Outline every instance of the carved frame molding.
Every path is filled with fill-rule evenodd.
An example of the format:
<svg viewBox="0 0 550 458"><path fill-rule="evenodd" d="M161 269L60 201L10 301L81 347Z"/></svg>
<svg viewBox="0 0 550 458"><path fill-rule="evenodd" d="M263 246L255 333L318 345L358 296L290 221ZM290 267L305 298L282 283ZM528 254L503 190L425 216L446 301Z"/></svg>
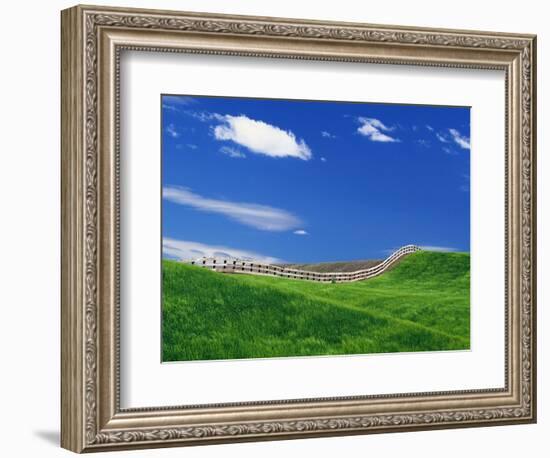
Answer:
<svg viewBox="0 0 550 458"><path fill-rule="evenodd" d="M536 419L535 324L536 274L535 203L535 83L536 41L535 36L282 19L78 6L62 11L62 446L77 452L86 451L315 436L531 422ZM120 52L125 49L153 52L185 52L263 57L495 69L506 71L506 149L506 233L507 303L505 389L279 401L201 406L178 406L149 409L121 410L119 405L118 348L118 171L119 76Z"/></svg>

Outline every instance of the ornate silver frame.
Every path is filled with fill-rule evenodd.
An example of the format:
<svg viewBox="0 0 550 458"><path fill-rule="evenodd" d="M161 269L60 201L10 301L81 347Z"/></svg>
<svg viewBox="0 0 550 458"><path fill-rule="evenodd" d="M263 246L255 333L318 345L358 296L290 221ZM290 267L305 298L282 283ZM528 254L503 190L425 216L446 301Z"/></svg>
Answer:
<svg viewBox="0 0 550 458"><path fill-rule="evenodd" d="M61 444L76 452L369 433L535 422L536 416L536 340L535 315L536 295L535 114L536 36L525 35L237 16L85 6L78 6L62 11L62 401ZM266 57L505 70L506 76L506 222L506 341L505 388L499 389L273 401L249 403L122 410L119 405L118 302L118 123L119 57L123 49L162 52L181 52Z"/></svg>

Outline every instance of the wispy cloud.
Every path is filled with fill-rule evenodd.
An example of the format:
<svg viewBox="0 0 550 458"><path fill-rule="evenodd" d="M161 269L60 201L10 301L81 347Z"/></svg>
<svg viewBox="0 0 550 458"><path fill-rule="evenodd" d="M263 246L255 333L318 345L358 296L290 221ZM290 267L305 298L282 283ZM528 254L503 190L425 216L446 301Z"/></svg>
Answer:
<svg viewBox="0 0 550 458"><path fill-rule="evenodd" d="M435 133L436 137L440 142L445 143L449 143L449 139L444 135L440 133Z"/></svg>
<svg viewBox="0 0 550 458"><path fill-rule="evenodd" d="M428 147L431 145L431 142L427 140L423 139L418 139L416 142L420 145L427 148Z"/></svg>
<svg viewBox="0 0 550 458"><path fill-rule="evenodd" d="M285 231L295 229L303 225L303 222L295 215L285 210L263 205L252 203L235 202L226 200L208 198L199 195L186 188L171 186L167 186L163 188L163 198L168 201L178 204L188 206L200 211L211 213L220 214L240 223L260 230L271 231Z"/></svg>
<svg viewBox="0 0 550 458"><path fill-rule="evenodd" d="M322 157L319 159L323 162L326 162L328 160L324 157Z"/></svg>
<svg viewBox="0 0 550 458"><path fill-rule="evenodd" d="M173 123L169 123L166 128L166 132L173 138L177 138L181 135L180 134L176 129L175 125Z"/></svg>
<svg viewBox="0 0 550 458"><path fill-rule="evenodd" d="M442 148L445 153L451 155L457 155L458 153L453 149L449 147L444 147Z"/></svg>
<svg viewBox="0 0 550 458"><path fill-rule="evenodd" d="M460 191L465 192L470 192L470 175L468 174L463 174L462 177L463 178L465 182L459 187Z"/></svg>
<svg viewBox="0 0 550 458"><path fill-rule="evenodd" d="M429 251L446 252L453 252L458 251L458 249L453 247L442 246L424 245L419 245L419 247L423 250Z"/></svg>
<svg viewBox="0 0 550 458"><path fill-rule="evenodd" d="M394 130L394 128L387 126L379 120L374 118L359 117L358 120L361 124L361 125L357 130L361 135L366 136L369 140L379 142L398 142L400 139L392 137L384 132L390 132Z"/></svg>
<svg viewBox="0 0 550 458"><path fill-rule="evenodd" d="M336 138L336 135L334 135L327 131L321 131L321 136L325 138L333 139Z"/></svg>
<svg viewBox="0 0 550 458"><path fill-rule="evenodd" d="M163 245L163 256L167 258L182 260L192 260L204 257L213 257L231 259L238 259L272 264L275 263L283 263L284 261L275 257L267 256L256 252L228 247L219 245L210 245L198 242L174 239L172 238L163 237L162 243Z"/></svg>
<svg viewBox="0 0 550 458"><path fill-rule="evenodd" d="M449 252L454 252L459 251L457 248L445 246L424 245L422 244L414 244L421 249L426 251ZM405 243L403 245L394 247L394 248L382 250L382 253L387 257L389 256L401 248Z"/></svg>
<svg viewBox="0 0 550 458"><path fill-rule="evenodd" d="M236 116L226 115L223 118L223 123L214 127L214 135L217 140L224 141L232 141L250 150L251 152L277 158L288 157L293 157L308 161L312 156L311 151L303 139L298 140L293 132L282 129L278 127L259 120L255 120L243 115Z"/></svg>
<svg viewBox="0 0 550 458"><path fill-rule="evenodd" d="M174 96L171 95L167 96L162 96L162 108L170 111L181 112L183 107L188 106L199 102L195 98L188 96Z"/></svg>
<svg viewBox="0 0 550 458"><path fill-rule="evenodd" d="M197 150L198 148L199 147L195 144L189 143L185 144L181 143L177 143L179 144L176 144L176 149L181 150L189 149L190 150Z"/></svg>
<svg viewBox="0 0 550 458"><path fill-rule="evenodd" d="M173 105L165 103L163 103L162 106L163 109L169 111L179 112L180 111L179 108Z"/></svg>
<svg viewBox="0 0 550 458"><path fill-rule="evenodd" d="M246 158L245 154L239 150L235 148L227 146L222 146L219 150L222 154L226 155L232 158Z"/></svg>
<svg viewBox="0 0 550 458"><path fill-rule="evenodd" d="M303 235L308 235L310 234L306 231L302 229L298 230L296 230L293 232L296 236L297 235L305 236Z"/></svg>
<svg viewBox="0 0 550 458"><path fill-rule="evenodd" d="M458 130L453 128L450 128L445 131L436 132L435 135L438 140L443 143L448 144L455 143L461 148L470 150L470 139L467 137L461 134Z"/></svg>
<svg viewBox="0 0 550 458"><path fill-rule="evenodd" d="M461 148L470 150L470 139L467 137L462 135L458 130L452 128L448 130L450 134L455 143L459 145Z"/></svg>
<svg viewBox="0 0 550 458"><path fill-rule="evenodd" d="M432 132L434 131L434 128L430 125L427 124L425 127L427 127L425 128Z"/></svg>
<svg viewBox="0 0 550 458"><path fill-rule="evenodd" d="M219 121L224 121L224 116L218 113L205 111L189 110L185 110L183 113L194 118L202 122Z"/></svg>

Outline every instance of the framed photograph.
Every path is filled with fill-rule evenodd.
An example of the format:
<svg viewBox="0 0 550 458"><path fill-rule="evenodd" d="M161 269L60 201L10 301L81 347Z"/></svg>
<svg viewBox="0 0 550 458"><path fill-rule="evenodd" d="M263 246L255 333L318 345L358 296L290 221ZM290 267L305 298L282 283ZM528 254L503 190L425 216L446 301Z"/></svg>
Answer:
<svg viewBox="0 0 550 458"><path fill-rule="evenodd" d="M536 329L535 36L528 35L84 6L62 11L62 447L80 452L536 422Z"/></svg>

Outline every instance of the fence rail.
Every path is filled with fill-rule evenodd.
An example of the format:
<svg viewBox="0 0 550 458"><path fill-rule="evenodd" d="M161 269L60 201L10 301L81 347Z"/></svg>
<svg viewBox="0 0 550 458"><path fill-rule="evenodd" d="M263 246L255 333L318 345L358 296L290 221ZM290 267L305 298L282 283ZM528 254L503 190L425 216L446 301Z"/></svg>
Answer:
<svg viewBox="0 0 550 458"><path fill-rule="evenodd" d="M380 275L390 268L393 264L402 258L421 249L414 245L407 245L397 250L382 262L372 267L351 272L315 272L275 265L260 263L252 261L240 260L234 260L219 258L203 258L198 260L186 261L185 263L209 269L217 272L229 274L245 274L275 276L284 278L297 279L329 283L336 283L360 281Z"/></svg>

